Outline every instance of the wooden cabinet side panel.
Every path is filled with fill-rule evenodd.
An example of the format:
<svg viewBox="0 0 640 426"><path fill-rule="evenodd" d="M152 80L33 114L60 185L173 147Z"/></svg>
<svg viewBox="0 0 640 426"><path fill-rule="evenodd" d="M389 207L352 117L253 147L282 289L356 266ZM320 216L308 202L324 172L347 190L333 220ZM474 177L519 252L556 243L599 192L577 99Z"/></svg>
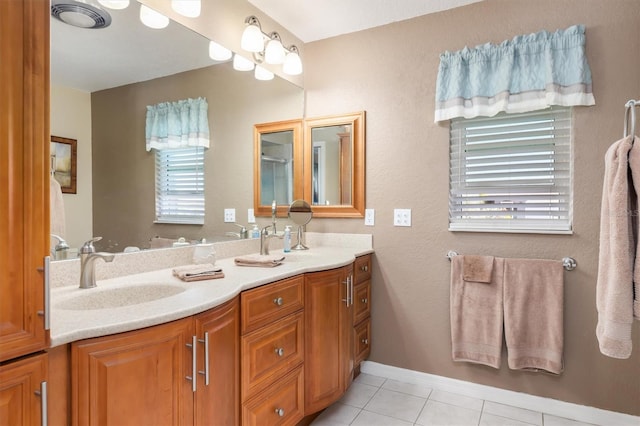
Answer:
<svg viewBox="0 0 640 426"><path fill-rule="evenodd" d="M48 253L49 238L48 186L49 119L49 4L38 0L17 1L0 2L0 49L3 59L0 69L1 88L0 93L0 150L0 181L7 183L0 186L0 239L11 242L11 256L0 256L0 325L0 361L45 349L47 342L43 319L37 312L43 310L43 273L37 269L43 267L43 259Z"/></svg>
<svg viewBox="0 0 640 426"><path fill-rule="evenodd" d="M40 396L35 393L41 391L41 383L47 380L47 354L41 354L25 358L0 366L0 425L40 425L42 416L42 401Z"/></svg>
<svg viewBox="0 0 640 426"><path fill-rule="evenodd" d="M209 357L210 379L209 385L205 384L204 377L200 374L198 378L198 387L195 400L195 425L206 425L233 426L239 424L240 409L239 368L240 352L239 346L240 334L240 310L238 298L229 302L204 314L196 316L196 334L199 339L204 339L204 332L208 333L209 345ZM204 373L205 367L204 347L199 342L198 365L198 370Z"/></svg>
<svg viewBox="0 0 640 426"><path fill-rule="evenodd" d="M193 424L193 395L191 382L185 378L191 375L191 349L185 345L191 342L193 319L188 318L174 322L122 334L72 343L72 408L74 425L120 425L163 424Z"/></svg>
<svg viewBox="0 0 640 426"><path fill-rule="evenodd" d="M54 425L71 425L71 345L68 344L55 347L48 350L49 375L48 386L49 397L48 412L49 424Z"/></svg>

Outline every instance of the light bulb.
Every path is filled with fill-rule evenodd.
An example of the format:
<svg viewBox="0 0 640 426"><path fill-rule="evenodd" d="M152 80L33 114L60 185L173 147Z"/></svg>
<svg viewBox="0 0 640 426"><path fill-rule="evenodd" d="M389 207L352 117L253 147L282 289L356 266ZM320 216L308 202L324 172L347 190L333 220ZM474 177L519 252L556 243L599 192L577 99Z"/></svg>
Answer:
<svg viewBox="0 0 640 426"><path fill-rule="evenodd" d="M130 2L129 0L98 0L99 3L103 6L112 9L119 10L127 8L129 6Z"/></svg>
<svg viewBox="0 0 640 426"><path fill-rule="evenodd" d="M292 49L286 56L284 61L283 68L283 73L290 75L297 75L301 74L303 69L301 60L296 48L295 50Z"/></svg>
<svg viewBox="0 0 640 426"><path fill-rule="evenodd" d="M285 51L280 40L276 38L269 40L266 46L265 53L265 62L269 64L282 64L285 59Z"/></svg>
<svg viewBox="0 0 640 426"><path fill-rule="evenodd" d="M244 29L241 40L241 47L245 50L251 52L261 52L264 48L264 42L263 35L261 30L258 26L254 24L250 24Z"/></svg>
<svg viewBox="0 0 640 426"><path fill-rule="evenodd" d="M232 52L228 49L221 45L213 41L210 41L209 46L209 54L210 58L216 61L225 61L229 60L232 56Z"/></svg>
<svg viewBox="0 0 640 426"><path fill-rule="evenodd" d="M274 73L260 66L256 66L255 68L254 77L258 80L265 81L272 80L274 77Z"/></svg>
<svg viewBox="0 0 640 426"><path fill-rule="evenodd" d="M236 53L234 56L233 64L233 68L238 71L249 71L253 70L255 66L253 62L241 56Z"/></svg>
<svg viewBox="0 0 640 426"><path fill-rule="evenodd" d="M169 18L144 5L141 5L140 10L140 19L143 24L151 28L156 29L161 29L166 27L169 23Z"/></svg>
<svg viewBox="0 0 640 426"><path fill-rule="evenodd" d="M201 11L201 0L172 0L171 3L172 9L176 12L186 17L195 18L199 16Z"/></svg>

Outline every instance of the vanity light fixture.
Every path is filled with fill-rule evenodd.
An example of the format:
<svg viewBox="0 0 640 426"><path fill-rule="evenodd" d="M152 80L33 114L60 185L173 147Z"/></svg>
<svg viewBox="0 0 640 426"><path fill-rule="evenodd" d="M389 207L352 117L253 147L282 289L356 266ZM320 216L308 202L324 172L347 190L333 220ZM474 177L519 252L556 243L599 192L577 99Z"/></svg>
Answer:
<svg viewBox="0 0 640 426"><path fill-rule="evenodd" d="M140 9L140 19L143 24L150 28L157 29L161 29L167 27L169 23L169 18L154 10L146 6L141 4Z"/></svg>
<svg viewBox="0 0 640 426"><path fill-rule="evenodd" d="M234 56L233 63L233 68L238 71L250 71L254 69L255 64L251 61L241 56L236 53Z"/></svg>
<svg viewBox="0 0 640 426"><path fill-rule="evenodd" d="M112 9L117 10L121 10L126 8L129 6L130 2L129 0L98 0L99 3L103 6Z"/></svg>
<svg viewBox="0 0 640 426"><path fill-rule="evenodd" d="M283 64L283 73L290 75L298 75L302 73L302 64L298 49L294 44L287 48L283 45L282 40L278 33L274 31L267 35L262 32L261 26L257 17L251 15L245 19L246 26L243 32L241 40L241 45L242 49L253 53L253 58L256 63L260 64L264 62L268 64Z"/></svg>
<svg viewBox="0 0 640 426"><path fill-rule="evenodd" d="M201 11L201 0L172 0L171 3L172 9L176 12L186 17L195 18L199 16Z"/></svg>
<svg viewBox="0 0 640 426"><path fill-rule="evenodd" d="M226 61L230 59L233 55L232 51L217 43L213 41L210 41L209 46L209 54L210 58L216 61Z"/></svg>
<svg viewBox="0 0 640 426"><path fill-rule="evenodd" d="M256 65L255 69L254 76L257 80L264 81L272 80L274 77L274 73L258 65Z"/></svg>

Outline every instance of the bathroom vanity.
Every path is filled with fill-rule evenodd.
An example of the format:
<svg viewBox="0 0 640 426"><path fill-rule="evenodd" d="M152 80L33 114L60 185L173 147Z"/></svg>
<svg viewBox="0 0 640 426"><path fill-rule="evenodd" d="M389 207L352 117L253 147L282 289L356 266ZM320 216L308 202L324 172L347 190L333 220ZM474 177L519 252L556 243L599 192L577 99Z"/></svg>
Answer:
<svg viewBox="0 0 640 426"><path fill-rule="evenodd" d="M234 266L232 257L215 262L226 272L224 279L179 284L171 280L169 269L98 281L98 289L82 290L89 292L128 281L135 285L162 280L173 285L183 285L188 289L159 300L111 309L65 310L58 306L68 306L75 289L65 288L55 289L52 294L52 347L49 352L51 371L64 372L50 378L50 422L57 424L152 424L243 425L297 424L305 417L323 409L341 397L348 388L359 364L369 354L371 249L330 247L316 247L306 252L290 253L281 266L273 268L251 268ZM137 311L138 319L129 321Z"/></svg>

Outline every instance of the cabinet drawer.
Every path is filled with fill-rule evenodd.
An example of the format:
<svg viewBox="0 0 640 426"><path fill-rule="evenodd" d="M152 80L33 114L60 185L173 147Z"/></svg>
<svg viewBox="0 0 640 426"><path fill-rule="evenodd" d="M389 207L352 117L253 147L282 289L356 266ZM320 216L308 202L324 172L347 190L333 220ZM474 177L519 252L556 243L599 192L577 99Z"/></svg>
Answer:
<svg viewBox="0 0 640 426"><path fill-rule="evenodd" d="M296 366L302 363L304 350L304 318L303 313L299 312L242 337L241 349L242 353L241 361L242 379L242 401L271 384L284 374Z"/></svg>
<svg viewBox="0 0 640 426"><path fill-rule="evenodd" d="M353 313L354 315L353 324L357 324L366 318L370 316L371 285L371 281L370 280L355 285L354 290L354 298L353 302L354 308Z"/></svg>
<svg viewBox="0 0 640 426"><path fill-rule="evenodd" d="M277 382L271 387L258 395L243 405L242 412L242 425L247 426L295 425L304 417L303 370L302 365Z"/></svg>
<svg viewBox="0 0 640 426"><path fill-rule="evenodd" d="M367 320L355 327L354 330L355 366L359 365L361 361L365 360L369 356L370 352L370 340L371 334L370 323L370 319Z"/></svg>
<svg viewBox="0 0 640 426"><path fill-rule="evenodd" d="M356 258L354 266L355 284L363 282L370 279L371 275L371 255L365 255Z"/></svg>
<svg viewBox="0 0 640 426"><path fill-rule="evenodd" d="M244 334L257 329L262 326L284 317L304 307L304 276L297 276L291 278L246 291L241 294L241 321L242 333Z"/></svg>

